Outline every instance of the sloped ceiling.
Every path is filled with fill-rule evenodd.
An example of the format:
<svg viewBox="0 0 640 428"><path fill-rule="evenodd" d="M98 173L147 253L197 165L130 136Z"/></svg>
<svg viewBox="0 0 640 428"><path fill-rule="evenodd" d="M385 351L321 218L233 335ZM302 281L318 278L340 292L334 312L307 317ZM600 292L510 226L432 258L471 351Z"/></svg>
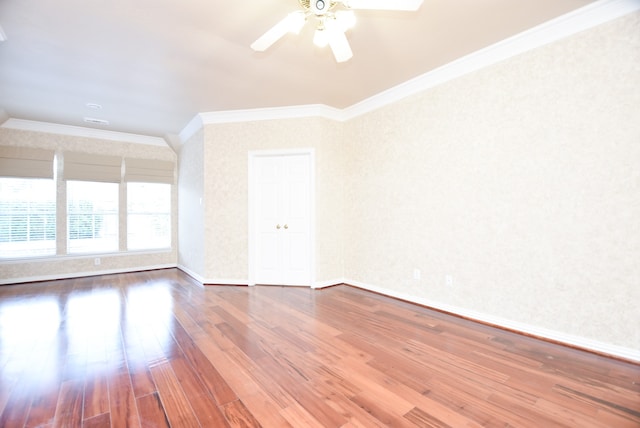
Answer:
<svg viewBox="0 0 640 428"><path fill-rule="evenodd" d="M589 0L426 0L418 12L357 11L357 25L347 35L355 56L349 62L337 64L328 48L321 49L312 45L313 27L309 22L298 36L288 35L265 53L257 53L248 48L251 43L288 13L298 9L298 0L135 0L1 0L0 5L0 24L8 39L0 44L0 112L9 117L162 137L179 133L197 113L314 104L345 108L385 90L485 47L594 2ZM86 124L83 117L94 117L110 121L109 127ZM86 103L101 104L101 109L90 109Z"/></svg>

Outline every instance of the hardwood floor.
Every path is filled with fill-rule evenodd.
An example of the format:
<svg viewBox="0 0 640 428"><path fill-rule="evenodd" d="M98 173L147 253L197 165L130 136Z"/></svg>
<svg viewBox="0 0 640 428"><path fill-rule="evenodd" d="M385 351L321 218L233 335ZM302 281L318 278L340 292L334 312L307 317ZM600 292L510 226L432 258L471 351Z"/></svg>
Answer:
<svg viewBox="0 0 640 428"><path fill-rule="evenodd" d="M178 270L155 271L0 287L0 427L416 427L640 427L640 366L601 357L484 326L346 286L317 290L281 287L200 287Z"/></svg>

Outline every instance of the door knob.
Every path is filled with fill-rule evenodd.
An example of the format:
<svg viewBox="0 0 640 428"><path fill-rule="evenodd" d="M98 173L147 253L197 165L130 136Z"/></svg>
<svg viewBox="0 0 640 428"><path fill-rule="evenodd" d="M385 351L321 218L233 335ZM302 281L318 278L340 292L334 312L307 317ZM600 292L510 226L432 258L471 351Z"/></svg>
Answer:
<svg viewBox="0 0 640 428"><path fill-rule="evenodd" d="M281 229L281 226L278 224L276 227L278 230Z"/></svg>
<svg viewBox="0 0 640 428"><path fill-rule="evenodd" d="M284 229L288 229L288 225L286 223L284 226Z"/></svg>

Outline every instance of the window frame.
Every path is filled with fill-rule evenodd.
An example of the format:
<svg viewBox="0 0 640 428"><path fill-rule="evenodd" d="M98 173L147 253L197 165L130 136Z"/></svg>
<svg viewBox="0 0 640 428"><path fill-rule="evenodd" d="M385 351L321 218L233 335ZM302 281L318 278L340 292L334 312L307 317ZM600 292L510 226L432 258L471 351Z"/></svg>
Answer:
<svg viewBox="0 0 640 428"><path fill-rule="evenodd" d="M66 238L66 255L73 256L78 256L94 254L102 254L115 253L119 252L120 220L120 210L119 183L81 180L66 180L66 225L67 229ZM73 188L78 183L84 183L85 186L92 185L99 187L113 186L115 195L111 195L110 201L96 199L83 201L92 203L91 211L78 210L76 211L72 209L72 200L70 196L70 184ZM82 238L78 237L72 238L72 230L74 223L72 216L84 217L86 222L88 217L91 221L91 237ZM96 217L100 217L101 227L104 225L105 218L112 221L111 223L107 222L107 227L115 228L115 233L110 233L107 237L103 238L106 242L110 242L112 246L100 248L98 243L100 238L96 237L96 225L97 221ZM104 211L101 209L96 210L95 202L115 202L115 211ZM71 245L74 240L85 240L86 245ZM96 190L93 190L95 194L103 193ZM79 225L76 230L82 232Z"/></svg>
<svg viewBox="0 0 640 428"><path fill-rule="evenodd" d="M126 247L127 251L146 251L169 250L173 248L173 241L172 237L173 231L173 203L172 199L173 189L173 185L168 183L155 182L127 181L125 190L127 203L126 206ZM150 218L150 221L154 221L154 217L165 217L165 221L167 228L164 234L165 245L159 246L140 247L131 245L133 232L132 221L133 216ZM138 185L155 187L165 186L166 195L164 196L168 205L166 211L157 211L151 210L139 211L131 208L132 206L130 190L130 185ZM150 243L153 240L148 235L147 239Z"/></svg>
<svg viewBox="0 0 640 428"><path fill-rule="evenodd" d="M56 184L54 178L0 176L0 180L6 180L10 182L0 184L10 186L12 181L17 182L22 181L24 185L29 182L44 185L39 189L34 189L38 185L33 185L28 189L22 188L19 192L22 196L28 191L29 199L20 201L23 206L7 211L0 205L0 229L9 231L7 241L3 241L3 234L0 230L0 261L19 259L29 259L51 257L57 255L57 201ZM18 217L20 208L25 209L25 240L13 240L13 227L5 227L4 217ZM38 217L43 218L42 228L32 229L33 219ZM34 198L32 192L38 192L42 196L46 192L51 192L48 198ZM34 204L42 204L51 205L46 209L34 208ZM0 199L0 204L4 202L3 197L9 195L7 192L1 192ZM32 234L40 233L43 239L32 238ZM14 254L10 256L1 255L6 251ZM47 218L53 217L53 224L48 223ZM47 245L32 245L32 243L47 243ZM4 244L9 248L3 249ZM17 243L24 243L23 246Z"/></svg>

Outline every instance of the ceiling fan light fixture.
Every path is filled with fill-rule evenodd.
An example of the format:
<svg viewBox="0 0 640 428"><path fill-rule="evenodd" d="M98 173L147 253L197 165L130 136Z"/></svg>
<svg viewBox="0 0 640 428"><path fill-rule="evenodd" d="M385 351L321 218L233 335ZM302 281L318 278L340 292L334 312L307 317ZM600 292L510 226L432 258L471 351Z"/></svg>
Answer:
<svg viewBox="0 0 640 428"><path fill-rule="evenodd" d="M288 32L296 34L299 34L306 21L305 14L300 12L291 12L287 18L289 27Z"/></svg>
<svg viewBox="0 0 640 428"><path fill-rule="evenodd" d="M293 33L298 34L306 21L305 13L301 11L296 11L290 13L253 43L251 44L251 48L256 51L264 51L281 38L288 33Z"/></svg>
<svg viewBox="0 0 640 428"><path fill-rule="evenodd" d="M328 41L337 63L339 63L348 61L353 55L351 48L344 32L334 20L328 20L325 24L326 31L328 32Z"/></svg>
<svg viewBox="0 0 640 428"><path fill-rule="evenodd" d="M329 38L328 33L324 27L318 27L315 32L314 34L313 43L317 46L321 48L322 48L326 47L329 43Z"/></svg>
<svg viewBox="0 0 640 428"><path fill-rule="evenodd" d="M354 27L356 23L356 19L355 14L352 10L340 10L335 13L335 19L339 27L344 31L350 30Z"/></svg>
<svg viewBox="0 0 640 428"><path fill-rule="evenodd" d="M318 16L325 15L328 11L334 7L336 3L335 0L310 0L308 4L310 11L314 14Z"/></svg>
<svg viewBox="0 0 640 428"><path fill-rule="evenodd" d="M251 44L252 49L258 51L264 51L288 33L299 33L309 16L313 16L317 20L317 25L313 40L315 45L323 47L328 44L331 48L337 62L344 62L350 59L353 55L348 41L345 32L354 27L356 21L355 15L351 9L371 9L409 11L415 11L420 7L424 0L298 0L302 10L291 13Z"/></svg>

